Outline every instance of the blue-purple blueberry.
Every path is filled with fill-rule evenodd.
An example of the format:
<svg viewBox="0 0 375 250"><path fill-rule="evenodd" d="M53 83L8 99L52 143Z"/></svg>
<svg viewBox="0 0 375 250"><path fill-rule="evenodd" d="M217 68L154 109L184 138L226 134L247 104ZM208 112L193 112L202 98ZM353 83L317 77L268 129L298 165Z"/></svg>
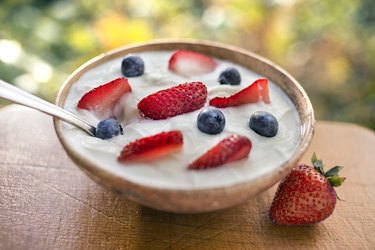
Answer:
<svg viewBox="0 0 375 250"><path fill-rule="evenodd" d="M140 57L136 56L129 56L125 58L124 58L121 65L121 70L123 75L127 77L134 77L142 75L144 72L144 68L145 68L143 60Z"/></svg>
<svg viewBox="0 0 375 250"><path fill-rule="evenodd" d="M200 130L205 133L210 134L218 134L222 132L224 128L226 123L224 114L218 109L212 107L208 107L208 108L203 109L199 114L197 118L197 125L199 129Z"/></svg>
<svg viewBox="0 0 375 250"><path fill-rule="evenodd" d="M118 120L111 118L107 119L105 119L100 121L97 126L95 134L96 137L103 139L108 139L123 133L123 129L121 125Z"/></svg>
<svg viewBox="0 0 375 250"><path fill-rule="evenodd" d="M277 120L272 114L265 111L256 111L250 118L249 123L249 127L253 130L260 135L267 137L272 137L276 135L278 131L278 122Z"/></svg>
<svg viewBox="0 0 375 250"><path fill-rule="evenodd" d="M236 68L228 68L220 73L218 80L220 83L220 84L239 85L241 82L241 76L239 72Z"/></svg>

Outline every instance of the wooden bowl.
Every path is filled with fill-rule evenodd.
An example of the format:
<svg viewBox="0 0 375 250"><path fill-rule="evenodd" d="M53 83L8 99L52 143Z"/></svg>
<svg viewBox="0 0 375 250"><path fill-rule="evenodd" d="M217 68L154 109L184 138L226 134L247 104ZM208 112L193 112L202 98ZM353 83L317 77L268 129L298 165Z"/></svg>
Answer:
<svg viewBox="0 0 375 250"><path fill-rule="evenodd" d="M62 121L54 119L55 130L62 144L68 154L78 166L94 180L117 193L124 195L130 200L143 205L160 210L181 213L195 213L212 211L227 208L245 201L250 197L272 186L288 173L305 152L313 136L315 122L313 109L309 99L305 92L298 82L283 69L266 59L246 50L231 46L209 41L183 40L168 40L137 44L123 47L98 56L89 61L76 70L65 82L61 88L56 101L58 106L63 107L71 86L89 69L115 58L124 57L128 54L144 51L170 50L187 49L199 52L239 64L271 80L287 94L297 109L301 124L301 139L294 154L283 164L277 167L276 171L270 172L255 180L228 186L216 188L185 190L179 190L149 187L132 182L100 167L96 163L91 161L72 149L67 142L66 136L62 129Z"/></svg>

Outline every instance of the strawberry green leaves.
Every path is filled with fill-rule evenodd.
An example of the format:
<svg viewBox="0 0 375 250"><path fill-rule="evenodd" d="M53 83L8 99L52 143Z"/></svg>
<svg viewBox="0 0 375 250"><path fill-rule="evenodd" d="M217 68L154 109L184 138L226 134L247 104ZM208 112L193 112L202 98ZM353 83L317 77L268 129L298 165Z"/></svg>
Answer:
<svg viewBox="0 0 375 250"><path fill-rule="evenodd" d="M322 161L323 160L318 160L316 153L314 152L312 156L311 161L312 162L315 169L321 174L325 177L326 177L330 184L334 187L338 187L344 182L346 178L345 177L341 177L337 174L344 168L341 166L335 166L330 169L326 172L324 172L324 165Z"/></svg>

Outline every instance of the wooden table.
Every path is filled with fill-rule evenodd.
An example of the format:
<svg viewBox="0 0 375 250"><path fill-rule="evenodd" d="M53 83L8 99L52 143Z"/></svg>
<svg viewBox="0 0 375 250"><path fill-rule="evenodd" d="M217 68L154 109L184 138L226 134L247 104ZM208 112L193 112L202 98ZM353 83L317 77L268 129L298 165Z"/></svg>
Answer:
<svg viewBox="0 0 375 250"><path fill-rule="evenodd" d="M332 216L322 223L311 226L286 227L273 225L268 218L267 214L276 186L249 200L244 204L222 211L203 214L185 215L162 212L140 206L106 190L90 179L73 164L61 147L54 132L51 118L41 113L16 105L11 105L0 110L0 249L112 249L116 248L131 249L288 249L320 248L325 249L375 249L375 133L358 125L327 122L318 122L313 142L302 161L308 162L313 151L317 152L319 157L325 159L327 165L340 164L345 167L341 174L348 179L338 190L338 195L346 201L339 202Z"/></svg>

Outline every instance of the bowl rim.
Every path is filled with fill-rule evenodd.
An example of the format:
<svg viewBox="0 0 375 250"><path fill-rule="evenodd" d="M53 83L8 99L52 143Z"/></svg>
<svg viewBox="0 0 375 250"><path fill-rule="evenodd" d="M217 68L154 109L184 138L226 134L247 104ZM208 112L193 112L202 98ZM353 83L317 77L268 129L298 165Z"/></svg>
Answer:
<svg viewBox="0 0 375 250"><path fill-rule="evenodd" d="M286 176L306 151L310 143L314 133L315 127L315 122L314 111L310 100L302 86L285 70L268 59L248 50L234 46L214 41L191 39L160 39L139 43L135 43L117 48L101 54L89 60L74 71L64 82L60 88L56 100L56 105L60 107L64 106L68 94L72 85L89 69L114 58L122 56L127 50L146 48L156 46L171 46L171 49L160 49L163 50L176 50L186 48L193 46L199 46L218 49L241 54L246 57L251 57L262 65L275 70L279 74L294 85L295 89L304 101L303 110L297 110L301 121L301 138L291 157L277 167L276 171L267 172L255 179L218 187L191 189L178 189L147 186L133 182L105 169L93 161L84 157L69 147L69 144L65 138L61 124L63 122L58 119L54 118L54 127L59 140L69 156L75 163L79 167L92 178L108 187L118 191L117 186L125 187L131 189L135 189L141 192L166 192L190 195L197 195L203 192L210 194L221 192L235 192L244 189L251 190L255 193L265 190L273 185L282 178ZM152 205L136 201L139 203L153 207ZM295 104L290 95L286 93L291 100ZM274 81L275 84L280 87L278 83ZM108 184L108 182L114 182L114 184ZM302 119L305 121L303 126ZM132 53L131 51L126 53Z"/></svg>

